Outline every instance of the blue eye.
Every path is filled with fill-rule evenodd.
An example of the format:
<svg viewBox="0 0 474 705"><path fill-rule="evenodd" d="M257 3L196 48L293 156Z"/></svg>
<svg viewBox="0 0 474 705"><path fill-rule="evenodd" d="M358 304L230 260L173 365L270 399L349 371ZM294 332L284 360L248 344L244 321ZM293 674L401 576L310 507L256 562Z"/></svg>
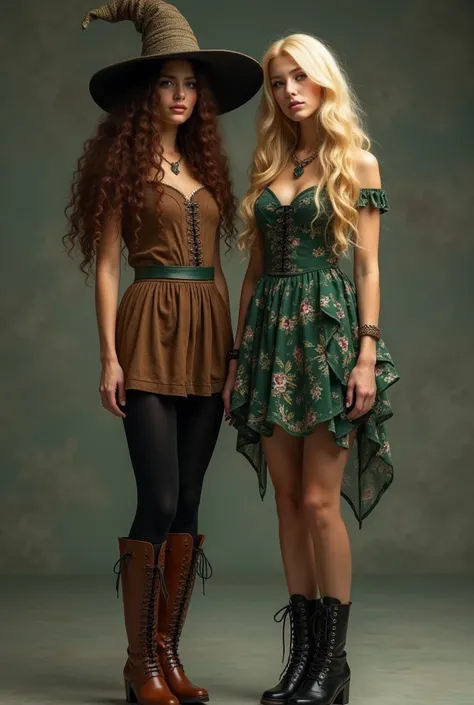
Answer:
<svg viewBox="0 0 474 705"><path fill-rule="evenodd" d="M277 80L273 82L272 85L273 88L277 88L283 85L283 82L281 81Z"/></svg>

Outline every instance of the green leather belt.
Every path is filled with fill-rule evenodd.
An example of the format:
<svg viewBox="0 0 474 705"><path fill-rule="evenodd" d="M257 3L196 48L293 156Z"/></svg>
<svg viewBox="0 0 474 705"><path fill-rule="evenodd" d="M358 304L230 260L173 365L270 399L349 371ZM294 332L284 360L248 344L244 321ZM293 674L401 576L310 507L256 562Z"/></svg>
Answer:
<svg viewBox="0 0 474 705"><path fill-rule="evenodd" d="M180 266L168 266L154 265L152 266L146 266L135 269L135 281L147 279L166 279L177 280L200 281L214 281L214 267Z"/></svg>

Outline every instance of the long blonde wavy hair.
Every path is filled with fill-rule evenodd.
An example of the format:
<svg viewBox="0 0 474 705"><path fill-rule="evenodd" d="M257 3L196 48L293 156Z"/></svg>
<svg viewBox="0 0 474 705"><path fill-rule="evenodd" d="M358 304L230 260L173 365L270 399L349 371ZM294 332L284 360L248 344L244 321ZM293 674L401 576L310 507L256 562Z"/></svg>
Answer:
<svg viewBox="0 0 474 705"><path fill-rule="evenodd" d="M254 209L256 201L262 192L288 164L299 138L299 126L284 115L275 101L269 75L269 65L272 60L284 53L290 55L310 80L322 87L322 103L314 118L315 129L322 138L317 158L322 179L315 190L315 201L318 214L321 210L321 193L325 189L333 210L331 221L331 246L337 256L347 252L351 243L357 240L358 213L356 204L360 189L355 174L355 159L360 149L370 149L370 141L362 126L362 112L342 69L331 52L319 39L307 34L293 34L272 44L266 53L262 62L264 71L264 93L259 111L258 124L258 140L251 169L251 181L249 190L242 202L241 210L245 228L239 239L239 248L247 252L251 247L257 231Z"/></svg>

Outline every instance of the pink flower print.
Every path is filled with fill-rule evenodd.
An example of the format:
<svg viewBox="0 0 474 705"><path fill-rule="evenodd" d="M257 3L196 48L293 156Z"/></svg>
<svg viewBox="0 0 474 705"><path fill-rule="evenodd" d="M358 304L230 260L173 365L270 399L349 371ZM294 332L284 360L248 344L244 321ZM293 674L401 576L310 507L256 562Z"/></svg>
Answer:
<svg viewBox="0 0 474 705"><path fill-rule="evenodd" d="M290 319L286 316L283 316L280 321L280 328L284 330L290 330L291 328L291 323Z"/></svg>
<svg viewBox="0 0 474 705"><path fill-rule="evenodd" d="M316 384L317 385L314 385L311 391L311 395L314 400L319 400L321 397L322 392L322 388L320 385Z"/></svg>
<svg viewBox="0 0 474 705"><path fill-rule="evenodd" d="M317 258L325 255L325 249L321 247L317 248L316 247L313 251L313 256Z"/></svg>
<svg viewBox="0 0 474 705"><path fill-rule="evenodd" d="M297 247L300 243L300 239L298 238L293 238L290 243L292 245L290 246Z"/></svg>
<svg viewBox="0 0 474 705"><path fill-rule="evenodd" d="M378 456L389 455L391 450L390 446L389 441L385 441L380 448L377 453Z"/></svg>
<svg viewBox="0 0 474 705"><path fill-rule="evenodd" d="M381 365L376 365L375 370L375 374L378 378L383 372L383 366Z"/></svg>
<svg viewBox="0 0 474 705"><path fill-rule="evenodd" d="M329 306L330 302L330 298L327 296L321 296L320 302L321 300L321 305L326 307Z"/></svg>
<svg viewBox="0 0 474 705"><path fill-rule="evenodd" d="M344 337L339 338L338 343L341 349L345 352L348 350L349 344L348 339L345 335Z"/></svg>
<svg viewBox="0 0 474 705"><path fill-rule="evenodd" d="M242 380L239 378L237 378L235 383L233 391L237 393L240 392L243 386Z"/></svg>
<svg viewBox="0 0 474 705"><path fill-rule="evenodd" d="M285 374L280 373L278 374L274 374L272 380L273 386L273 390L276 394L280 395L285 393L287 386L287 378Z"/></svg>
<svg viewBox="0 0 474 705"><path fill-rule="evenodd" d="M335 302L336 314L337 318L340 320L344 319L345 317L345 313L343 307L339 302Z"/></svg>
<svg viewBox="0 0 474 705"><path fill-rule="evenodd" d="M316 414L314 412L310 411L306 414L306 416L304 421L304 425L306 429L310 428L316 424L317 418Z"/></svg>
<svg viewBox="0 0 474 705"><path fill-rule="evenodd" d="M251 342L254 338L254 332L251 327L247 327L245 330L244 335L244 339L247 341Z"/></svg>
<svg viewBox="0 0 474 705"><path fill-rule="evenodd" d="M296 347L294 349L294 357L297 362L301 362L303 359L303 352L302 348Z"/></svg>
<svg viewBox="0 0 474 705"><path fill-rule="evenodd" d="M367 503L373 500L375 495L374 487L372 486L368 486L363 493L362 502Z"/></svg>
<svg viewBox="0 0 474 705"><path fill-rule="evenodd" d="M301 305L300 306L300 312L302 316L308 316L313 310L312 306L306 301L302 301Z"/></svg>

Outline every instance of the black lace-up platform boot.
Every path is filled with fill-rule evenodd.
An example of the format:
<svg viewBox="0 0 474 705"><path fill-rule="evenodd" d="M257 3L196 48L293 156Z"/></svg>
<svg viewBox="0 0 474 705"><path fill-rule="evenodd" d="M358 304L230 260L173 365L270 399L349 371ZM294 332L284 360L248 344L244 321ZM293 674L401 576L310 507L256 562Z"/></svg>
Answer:
<svg viewBox="0 0 474 705"><path fill-rule="evenodd" d="M288 618L290 619L291 630L290 635L290 651L287 663L280 677L279 683L274 687L264 692L261 701L262 705L282 705L287 703L292 695L296 692L301 683L308 666L312 648L313 637L311 626L314 620L314 616L320 604L320 600L309 600L301 595L291 595L289 604L277 612L274 617L275 621L283 623L283 642L284 644L285 625Z"/></svg>

